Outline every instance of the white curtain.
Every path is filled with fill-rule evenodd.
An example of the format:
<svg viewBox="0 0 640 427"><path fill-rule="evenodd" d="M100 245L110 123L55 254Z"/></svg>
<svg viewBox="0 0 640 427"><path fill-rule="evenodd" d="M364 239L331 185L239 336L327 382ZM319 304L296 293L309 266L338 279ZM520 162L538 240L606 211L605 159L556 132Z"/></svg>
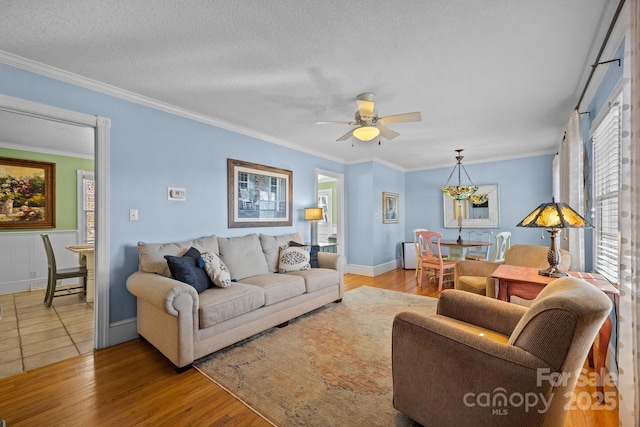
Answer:
<svg viewBox="0 0 640 427"><path fill-rule="evenodd" d="M619 203L620 257L620 307L618 319L619 371L619 408L620 426L640 426L640 394L637 383L640 373L640 329L637 324L640 319L640 302L638 298L640 283L640 114L639 108L640 102L640 0L631 0L627 36L625 46L625 76L630 76L623 89L623 126L621 150L621 187Z"/></svg>
<svg viewBox="0 0 640 427"><path fill-rule="evenodd" d="M571 114L565 138L560 147L558 156L559 160L559 199L555 201L566 203L584 217L588 219L586 215L584 180L584 163L585 151L580 132L580 117L578 111L574 110ZM568 228L562 231L560 247L570 252L572 256L571 271L584 271L584 230Z"/></svg>

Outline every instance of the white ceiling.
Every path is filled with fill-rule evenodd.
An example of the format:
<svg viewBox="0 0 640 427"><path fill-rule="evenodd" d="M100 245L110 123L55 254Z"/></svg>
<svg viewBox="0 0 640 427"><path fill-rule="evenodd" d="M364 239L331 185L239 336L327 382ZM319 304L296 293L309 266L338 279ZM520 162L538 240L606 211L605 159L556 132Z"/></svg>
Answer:
<svg viewBox="0 0 640 427"><path fill-rule="evenodd" d="M571 111L576 105L611 15L612 0L272 0L115 1L93 0L0 0L0 50L147 97L198 115L225 128L348 163L377 159L407 170L454 165L455 148L464 148L465 164L556 152ZM362 92L376 93L376 109L380 116L416 111L422 112L423 122L388 126L401 134L395 140L369 143L334 142L351 128L347 125L315 125L315 120L352 120L356 110L355 97Z"/></svg>

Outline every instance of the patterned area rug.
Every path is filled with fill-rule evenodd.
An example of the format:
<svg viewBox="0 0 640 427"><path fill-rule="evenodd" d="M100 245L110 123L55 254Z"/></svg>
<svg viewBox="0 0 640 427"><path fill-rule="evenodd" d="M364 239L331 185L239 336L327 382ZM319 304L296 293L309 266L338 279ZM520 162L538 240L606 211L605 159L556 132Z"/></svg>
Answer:
<svg viewBox="0 0 640 427"><path fill-rule="evenodd" d="M333 303L293 320L285 328L273 328L196 362L196 368L276 426L418 426L411 420L392 407L391 337L393 317L401 311L412 311L428 314L435 313L437 299L368 287L363 287L346 293L342 303Z"/></svg>

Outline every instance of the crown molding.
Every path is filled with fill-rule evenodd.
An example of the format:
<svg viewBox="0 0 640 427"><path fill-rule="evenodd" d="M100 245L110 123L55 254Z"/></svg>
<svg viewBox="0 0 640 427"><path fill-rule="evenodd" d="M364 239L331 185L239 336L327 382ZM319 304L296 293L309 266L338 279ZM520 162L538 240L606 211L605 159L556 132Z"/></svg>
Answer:
<svg viewBox="0 0 640 427"><path fill-rule="evenodd" d="M210 125L263 141L271 143L338 163L345 164L344 160L326 154L322 152L307 149L303 151L299 147L282 140L277 139L249 129L241 127L185 109L148 97L70 72L0 50L0 62L20 69L104 94L171 114Z"/></svg>

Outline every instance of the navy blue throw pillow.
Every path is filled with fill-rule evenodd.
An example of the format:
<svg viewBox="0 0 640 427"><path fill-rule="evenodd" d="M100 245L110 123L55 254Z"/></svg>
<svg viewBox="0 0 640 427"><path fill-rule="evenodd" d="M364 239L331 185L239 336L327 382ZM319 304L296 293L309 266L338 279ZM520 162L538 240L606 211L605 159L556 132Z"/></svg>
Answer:
<svg viewBox="0 0 640 427"><path fill-rule="evenodd" d="M205 270L199 266L200 253L196 248L192 248L183 256L181 257L165 255L164 257L167 261L170 270L174 279L190 285L195 288L198 293L200 293L207 289L211 284L210 280Z"/></svg>
<svg viewBox="0 0 640 427"><path fill-rule="evenodd" d="M311 245L301 244L297 242L293 241L289 241L289 246L296 247L309 246L310 248L310 261L309 261L311 268L319 268L318 259L319 246L317 245Z"/></svg>

